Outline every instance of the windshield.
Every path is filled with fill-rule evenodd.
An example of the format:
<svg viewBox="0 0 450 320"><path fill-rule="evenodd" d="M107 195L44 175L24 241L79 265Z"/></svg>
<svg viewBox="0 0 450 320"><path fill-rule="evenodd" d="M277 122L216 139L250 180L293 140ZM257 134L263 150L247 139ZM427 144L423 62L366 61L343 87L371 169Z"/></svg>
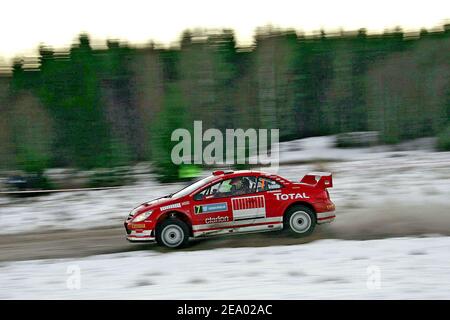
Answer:
<svg viewBox="0 0 450 320"><path fill-rule="evenodd" d="M208 177L201 179L190 185L171 195L172 198L176 198L183 197L191 193L199 188L204 185L212 181L217 177L213 176L208 176Z"/></svg>

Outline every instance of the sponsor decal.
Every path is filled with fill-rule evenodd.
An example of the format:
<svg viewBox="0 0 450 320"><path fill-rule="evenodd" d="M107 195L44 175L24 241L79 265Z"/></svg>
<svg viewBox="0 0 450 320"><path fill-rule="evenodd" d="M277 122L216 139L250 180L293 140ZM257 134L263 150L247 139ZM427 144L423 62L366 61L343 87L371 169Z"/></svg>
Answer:
<svg viewBox="0 0 450 320"><path fill-rule="evenodd" d="M182 202L182 204L183 206L188 205L191 203L189 201L186 201Z"/></svg>
<svg viewBox="0 0 450 320"><path fill-rule="evenodd" d="M215 217L210 217L205 219L205 224L220 223L224 222L228 222L229 221L229 217L227 216L219 216Z"/></svg>
<svg viewBox="0 0 450 320"><path fill-rule="evenodd" d="M221 203L215 203L211 204L201 205L194 206L194 211L196 214L207 213L220 212L229 210L228 209L226 201Z"/></svg>
<svg viewBox="0 0 450 320"><path fill-rule="evenodd" d="M176 208L180 208L181 206L181 204L180 203L177 203L173 204L165 206L160 207L160 210L163 211L170 209Z"/></svg>
<svg viewBox="0 0 450 320"><path fill-rule="evenodd" d="M130 227L133 228L145 228L145 224L130 224Z"/></svg>
<svg viewBox="0 0 450 320"><path fill-rule="evenodd" d="M235 198L231 199L233 208L233 216L234 220L245 219L266 217L265 202L264 196L252 196L250 197L243 197Z"/></svg>
<svg viewBox="0 0 450 320"><path fill-rule="evenodd" d="M277 199L277 200L300 199L309 199L310 197L304 193L297 193L283 194L279 193L275 195Z"/></svg>
<svg viewBox="0 0 450 320"><path fill-rule="evenodd" d="M258 220L258 222L240 221L234 221L230 218L232 217L225 216L227 217L222 217L228 219L228 221L223 220L225 221L224 222L220 227L221 228L226 227L230 227L230 228L246 226L251 225L263 225L261 224L273 225L282 224L283 220L283 217L279 217L265 218ZM201 230L210 229L213 227L205 223L194 225L193 226L194 233ZM205 218L204 223L207 219L209 218Z"/></svg>

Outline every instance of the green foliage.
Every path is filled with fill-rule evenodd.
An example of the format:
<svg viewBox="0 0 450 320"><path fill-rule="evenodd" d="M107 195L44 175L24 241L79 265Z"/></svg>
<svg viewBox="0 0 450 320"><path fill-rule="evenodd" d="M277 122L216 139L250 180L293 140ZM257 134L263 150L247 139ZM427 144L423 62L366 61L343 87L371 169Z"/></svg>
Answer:
<svg viewBox="0 0 450 320"><path fill-rule="evenodd" d="M180 165L179 170L179 178L183 180L191 180L197 178L201 173L201 168L198 167L200 166L189 164L191 165Z"/></svg>
<svg viewBox="0 0 450 320"><path fill-rule="evenodd" d="M450 125L448 125L438 136L438 140L437 144L438 150L445 151L450 151Z"/></svg>
<svg viewBox="0 0 450 320"><path fill-rule="evenodd" d="M92 49L87 35L81 35L69 51L56 51L43 45L40 49L39 68L20 59L13 61L13 76L5 81L0 77L0 113L5 117L0 118L0 159L4 168L19 168L28 172L41 173L45 168L59 166L87 169L123 166L138 161L151 160L162 180L173 181L179 178L179 168L171 162L171 148L177 143L169 140L174 129L181 128L191 129L194 119L203 121L203 130L217 127L223 134L227 128L279 128L281 141L317 135L359 131L376 131L380 133L380 140L386 143L395 143L408 139L439 134L440 144L446 149L446 126L450 117L450 67L448 57L450 43L449 30L447 25L442 32L421 32L420 37L405 40L401 29L379 35L368 35L364 29L355 33L321 34L310 36L297 35L293 30L280 30L269 27L258 30L253 48L237 48L233 31L186 31L182 36L180 48L157 49L152 45L145 48L134 48L114 40L108 40L106 49Z"/></svg>
<svg viewBox="0 0 450 320"><path fill-rule="evenodd" d="M174 164L171 159L172 148L178 143L170 140L173 131L180 128L185 128L186 123L185 121L186 115L185 108L183 104L183 98L178 87L170 83L167 87L162 111L158 115L155 121L151 124L149 130L152 142L151 147L151 157L157 173L161 181L168 182L178 180L179 176L179 166Z"/></svg>
<svg viewBox="0 0 450 320"><path fill-rule="evenodd" d="M450 64L448 58L448 53L450 49L450 38L438 40L434 39L427 39L410 47L407 52L403 51L386 57L383 61L372 67L366 75L368 112L367 116L369 129L379 131L384 142L389 143L396 143L404 140L427 136L434 136L441 132L449 118L447 107L450 90Z"/></svg>
<svg viewBox="0 0 450 320"><path fill-rule="evenodd" d="M49 110L55 124L56 138L54 142L55 158L55 164L70 166L86 169L105 166L110 155L110 132L106 120L101 99L98 64L96 64L96 57L89 45L89 39L84 34L79 37L79 44L73 46L68 56L64 59L54 59L52 51L41 49L41 71L41 84L38 88L38 94Z"/></svg>
<svg viewBox="0 0 450 320"><path fill-rule="evenodd" d="M12 133L12 137L15 148L15 160L18 168L28 173L33 173L41 175L48 166L50 159L50 148L52 137L52 126L47 114L34 96L24 92L20 92L14 99L16 108L10 112L9 117Z"/></svg>

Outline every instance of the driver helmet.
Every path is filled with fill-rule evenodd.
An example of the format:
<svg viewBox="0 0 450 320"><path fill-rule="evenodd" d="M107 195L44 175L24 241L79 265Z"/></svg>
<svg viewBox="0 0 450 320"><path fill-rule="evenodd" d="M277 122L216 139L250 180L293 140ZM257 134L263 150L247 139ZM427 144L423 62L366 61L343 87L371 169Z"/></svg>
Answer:
<svg viewBox="0 0 450 320"><path fill-rule="evenodd" d="M230 182L230 185L233 185L237 187L241 185L241 178L239 177L234 177L236 178L232 178Z"/></svg>

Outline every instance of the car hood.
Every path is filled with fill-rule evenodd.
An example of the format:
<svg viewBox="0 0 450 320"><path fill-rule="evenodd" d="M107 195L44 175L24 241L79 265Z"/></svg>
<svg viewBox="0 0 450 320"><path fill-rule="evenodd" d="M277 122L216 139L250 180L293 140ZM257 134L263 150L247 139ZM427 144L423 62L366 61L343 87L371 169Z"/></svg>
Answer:
<svg viewBox="0 0 450 320"><path fill-rule="evenodd" d="M176 199L165 197L160 197L162 198L157 198L150 201L146 202L140 205L148 209L152 209L164 204L167 204L174 201Z"/></svg>
<svg viewBox="0 0 450 320"><path fill-rule="evenodd" d="M167 197L161 197L143 203L137 207L133 210L136 213L140 213L160 207L162 205L167 204L171 204L171 203L176 201L176 199Z"/></svg>

